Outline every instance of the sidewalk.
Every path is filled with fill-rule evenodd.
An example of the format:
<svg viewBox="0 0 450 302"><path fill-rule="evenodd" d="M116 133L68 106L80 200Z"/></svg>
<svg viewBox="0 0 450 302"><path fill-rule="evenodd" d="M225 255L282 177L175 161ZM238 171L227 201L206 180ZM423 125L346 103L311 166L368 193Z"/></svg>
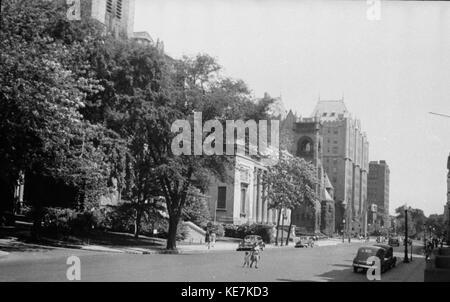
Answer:
<svg viewBox="0 0 450 302"><path fill-rule="evenodd" d="M119 242L122 244L115 244L111 242L103 244L103 242L71 243L48 239L44 242L39 244L22 242L16 238L0 239L0 258L4 258L11 253L17 253L30 251L45 250L49 248L55 249L75 249L94 252L105 253L114 253L142 255L161 254L173 254L212 253L217 252L236 251L240 240L235 239L231 240L227 239L218 241L209 249L205 244L190 244L181 242L177 243L177 251L174 252L165 250L165 240L143 236L141 236L139 242L133 241ZM319 247L336 246L342 244L348 244L348 240L342 243L342 239L336 238L331 238L325 240L315 241L315 247ZM266 244L266 250L273 249L292 249L296 245L291 242L289 246L277 246L270 244ZM353 239L351 243L359 243L366 242ZM131 237L130 234L125 237ZM120 234L121 236L125 236L124 234Z"/></svg>

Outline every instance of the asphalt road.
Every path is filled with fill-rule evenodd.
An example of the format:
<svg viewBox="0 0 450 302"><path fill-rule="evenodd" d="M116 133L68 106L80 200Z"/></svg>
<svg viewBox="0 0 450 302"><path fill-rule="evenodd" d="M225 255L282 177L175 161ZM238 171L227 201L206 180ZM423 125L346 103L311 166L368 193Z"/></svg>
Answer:
<svg viewBox="0 0 450 302"><path fill-rule="evenodd" d="M0 281L67 281L66 272L69 266L65 263L71 254L81 258L81 281L135 281L168 282L172 281L191 282L267 282L303 281L338 282L342 281L359 282L368 282L364 273L353 273L352 266L352 260L359 245L355 243L335 246L325 247L317 247L310 249L272 249L263 251L260 267L256 269L242 268L243 252L215 252L203 254L161 255L141 255L100 253L61 249L49 251L43 254L38 251L18 257L12 256L7 259L0 259ZM382 275L382 282L423 282L424 258L415 255L413 262L409 264L405 264L399 259L397 267Z"/></svg>

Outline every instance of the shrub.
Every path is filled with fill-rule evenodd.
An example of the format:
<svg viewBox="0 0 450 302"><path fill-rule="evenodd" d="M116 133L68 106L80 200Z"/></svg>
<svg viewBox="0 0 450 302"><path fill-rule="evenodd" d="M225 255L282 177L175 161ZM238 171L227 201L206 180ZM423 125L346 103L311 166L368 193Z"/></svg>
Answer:
<svg viewBox="0 0 450 302"><path fill-rule="evenodd" d="M225 237L236 238L242 238L237 235L238 226L236 225L230 224L226 224L223 226L224 228Z"/></svg>
<svg viewBox="0 0 450 302"><path fill-rule="evenodd" d="M95 221L94 216L91 212L83 211L82 212L72 209L48 208L44 209L43 224L43 230L45 234L54 237L59 238L61 237L66 238L71 235L83 235L89 233L95 226Z"/></svg>

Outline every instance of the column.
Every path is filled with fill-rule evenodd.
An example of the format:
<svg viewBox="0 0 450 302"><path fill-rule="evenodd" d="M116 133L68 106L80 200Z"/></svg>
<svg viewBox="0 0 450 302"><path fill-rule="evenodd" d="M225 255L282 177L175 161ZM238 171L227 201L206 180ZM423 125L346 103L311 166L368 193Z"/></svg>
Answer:
<svg viewBox="0 0 450 302"><path fill-rule="evenodd" d="M263 221L263 203L262 196L263 192L262 187L262 179L261 174L262 172L259 168L258 173L258 200L257 198L258 206L258 223L262 223Z"/></svg>
<svg viewBox="0 0 450 302"><path fill-rule="evenodd" d="M254 168L253 177L253 189L252 208L252 213L251 217L254 222L258 221L257 220L257 187L258 183L257 172L257 168Z"/></svg>
<svg viewBox="0 0 450 302"><path fill-rule="evenodd" d="M267 197L267 193L266 186L263 186L262 190L263 208L263 223L267 224L269 220L268 206L268 202L265 198L266 195Z"/></svg>

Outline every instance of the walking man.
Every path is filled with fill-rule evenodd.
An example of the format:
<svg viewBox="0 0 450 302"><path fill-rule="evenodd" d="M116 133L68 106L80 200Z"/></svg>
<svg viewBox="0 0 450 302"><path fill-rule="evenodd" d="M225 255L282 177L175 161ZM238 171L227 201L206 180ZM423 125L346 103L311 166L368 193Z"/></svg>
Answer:
<svg viewBox="0 0 450 302"><path fill-rule="evenodd" d="M209 250L210 248L210 238L211 240L210 235L209 229L206 233L205 238L205 243L208 248Z"/></svg>
<svg viewBox="0 0 450 302"><path fill-rule="evenodd" d="M210 236L211 246L214 248L216 240L216 233L213 231Z"/></svg>

